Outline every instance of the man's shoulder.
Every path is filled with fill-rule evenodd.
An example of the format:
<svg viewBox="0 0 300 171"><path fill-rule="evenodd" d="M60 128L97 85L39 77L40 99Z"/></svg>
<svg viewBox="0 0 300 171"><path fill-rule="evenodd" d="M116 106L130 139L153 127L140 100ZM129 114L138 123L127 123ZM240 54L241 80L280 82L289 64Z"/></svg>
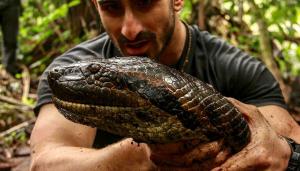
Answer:
<svg viewBox="0 0 300 171"><path fill-rule="evenodd" d="M111 41L109 37L105 31L104 33L103 33L96 37L85 41L77 45L66 52L62 55L76 55L74 56L83 55L92 54L96 56L103 56L104 53L105 55L105 49L106 51L108 47L106 47L111 45Z"/></svg>
<svg viewBox="0 0 300 171"><path fill-rule="evenodd" d="M205 30L201 30L197 25L190 25L190 27L193 33L193 37L194 35L195 37L198 41L202 40L200 41L206 41L213 40L224 41L221 39L217 37L219 36L214 35L211 33Z"/></svg>
<svg viewBox="0 0 300 171"><path fill-rule="evenodd" d="M191 24L190 29L192 33L192 51L193 57L214 61L214 60L218 60L224 56L225 55L226 57L226 54L220 55L221 54L216 55L215 53L219 52L223 52L227 50L228 49L235 49L233 50L237 51L241 50L231 45L225 40L207 31L203 30L202 30L196 25L192 25Z"/></svg>
<svg viewBox="0 0 300 171"><path fill-rule="evenodd" d="M116 52L115 53L116 49L114 46L107 33L102 33L102 34L96 37L83 42L70 49L64 53L54 59L50 65L49 64L48 69L50 69L56 66L61 65L65 65L80 61L91 60L102 58L105 58L113 56Z"/></svg>
<svg viewBox="0 0 300 171"><path fill-rule="evenodd" d="M270 72L263 63L237 47L233 46L228 42L206 31L202 31L196 26L192 26L194 43L192 48L193 52L190 61L194 62L190 66L189 71L195 76L203 81L212 85L221 93L226 96L235 98L246 103L257 105L273 104L277 105L284 106L284 102L282 96L281 91L278 84Z"/></svg>
<svg viewBox="0 0 300 171"><path fill-rule="evenodd" d="M209 32L205 30L201 30L197 25L192 25L191 28L195 40L194 41L197 46L193 48L200 48L203 52L207 52L208 54L205 55L210 55L210 53L218 52L216 51L218 50L226 49L228 48L233 49L239 51L240 49L236 47L231 45L228 41L219 36Z"/></svg>
<svg viewBox="0 0 300 171"><path fill-rule="evenodd" d="M106 43L104 42L110 41L110 39L107 33L105 32L91 39L89 39L77 45L78 46L82 47L93 48L95 46L96 46Z"/></svg>

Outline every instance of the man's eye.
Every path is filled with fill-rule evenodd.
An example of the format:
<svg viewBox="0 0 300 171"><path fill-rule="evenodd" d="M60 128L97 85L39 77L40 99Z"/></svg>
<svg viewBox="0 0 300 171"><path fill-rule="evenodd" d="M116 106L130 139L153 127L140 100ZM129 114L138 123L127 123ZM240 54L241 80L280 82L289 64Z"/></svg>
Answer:
<svg viewBox="0 0 300 171"><path fill-rule="evenodd" d="M110 1L105 1L103 2L99 2L101 10L112 13L119 13L121 10L121 6L118 2Z"/></svg>
<svg viewBox="0 0 300 171"><path fill-rule="evenodd" d="M137 0L136 3L136 5L140 8L147 8L151 6L153 0Z"/></svg>

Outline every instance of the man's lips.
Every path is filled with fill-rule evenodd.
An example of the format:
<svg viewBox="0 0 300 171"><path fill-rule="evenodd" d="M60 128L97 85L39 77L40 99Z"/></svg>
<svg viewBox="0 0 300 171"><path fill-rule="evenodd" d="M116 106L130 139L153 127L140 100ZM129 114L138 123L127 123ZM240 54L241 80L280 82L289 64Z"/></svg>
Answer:
<svg viewBox="0 0 300 171"><path fill-rule="evenodd" d="M138 40L140 41L130 42L126 43L125 46L134 47L132 48L136 47L139 47L144 44L148 42L150 40Z"/></svg>
<svg viewBox="0 0 300 171"><path fill-rule="evenodd" d="M150 43L150 41L148 40L141 40L139 41L127 43L125 45L125 50L128 54L129 55L135 55L144 54L146 51Z"/></svg>

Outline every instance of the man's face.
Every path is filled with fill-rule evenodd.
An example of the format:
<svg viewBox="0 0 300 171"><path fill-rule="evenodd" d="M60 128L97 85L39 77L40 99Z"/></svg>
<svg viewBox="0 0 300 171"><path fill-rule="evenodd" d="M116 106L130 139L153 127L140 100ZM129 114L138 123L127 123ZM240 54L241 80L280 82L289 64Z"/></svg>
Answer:
<svg viewBox="0 0 300 171"><path fill-rule="evenodd" d="M166 46L173 33L175 25L175 13L173 9L173 0L98 0L98 8L103 25L113 42L125 56L147 56L151 58L158 58Z"/></svg>

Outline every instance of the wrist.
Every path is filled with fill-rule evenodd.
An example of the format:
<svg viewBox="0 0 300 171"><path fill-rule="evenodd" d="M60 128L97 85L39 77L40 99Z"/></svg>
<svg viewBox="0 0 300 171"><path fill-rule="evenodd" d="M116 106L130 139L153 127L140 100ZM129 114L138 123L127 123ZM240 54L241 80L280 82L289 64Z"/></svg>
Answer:
<svg viewBox="0 0 300 171"><path fill-rule="evenodd" d="M290 155L288 164L287 171L300 171L300 144L297 143L293 140L289 138L285 137L284 138L288 144L290 148Z"/></svg>

